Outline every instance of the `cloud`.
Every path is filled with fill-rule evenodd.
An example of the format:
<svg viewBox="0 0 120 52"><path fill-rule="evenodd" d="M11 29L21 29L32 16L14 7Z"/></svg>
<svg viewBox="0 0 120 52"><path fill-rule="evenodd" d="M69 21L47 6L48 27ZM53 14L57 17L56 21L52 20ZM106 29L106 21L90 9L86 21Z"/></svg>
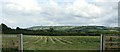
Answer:
<svg viewBox="0 0 120 52"><path fill-rule="evenodd" d="M117 10L118 12L117 3L116 3L118 0L111 2L113 1L109 2L105 2L109 0L92 0L95 2L91 2L87 0L68 0L64 1L58 0L43 0L45 1L41 0L3 0L2 3L2 16L1 18L3 23L5 23L13 27L19 26L22 27L27 27L37 25L44 25L42 26L51 25L55 26L62 25L70 25L74 26L83 25L96 25L113 26L110 24L115 24L117 27L117 21L118 15Z"/></svg>
<svg viewBox="0 0 120 52"><path fill-rule="evenodd" d="M19 14L23 13L24 14L31 14L29 15L36 13L34 14L38 13L38 10L40 13L41 9L38 5L36 0L5 0L2 2L3 6L3 12L9 13L13 12L14 15L14 13L19 15Z"/></svg>
<svg viewBox="0 0 120 52"><path fill-rule="evenodd" d="M32 10L36 10L40 9L38 6L37 1L35 0L7 0L8 4L7 3L8 7L15 7L19 10L22 10L23 9L27 11ZM17 6L15 6L16 4ZM16 7L18 6L18 8Z"/></svg>
<svg viewBox="0 0 120 52"><path fill-rule="evenodd" d="M119 2L120 0L96 0L96 2Z"/></svg>

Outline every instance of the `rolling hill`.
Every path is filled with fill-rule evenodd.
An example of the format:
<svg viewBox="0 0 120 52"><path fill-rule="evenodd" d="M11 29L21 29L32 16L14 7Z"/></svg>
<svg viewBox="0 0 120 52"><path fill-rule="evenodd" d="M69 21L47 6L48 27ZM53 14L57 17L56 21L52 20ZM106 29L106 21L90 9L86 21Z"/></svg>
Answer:
<svg viewBox="0 0 120 52"><path fill-rule="evenodd" d="M83 31L120 31L120 28L118 27L112 27L98 26L36 26L32 27L26 29L28 30L46 30L53 29L55 31L66 31L73 32L78 31L76 32Z"/></svg>

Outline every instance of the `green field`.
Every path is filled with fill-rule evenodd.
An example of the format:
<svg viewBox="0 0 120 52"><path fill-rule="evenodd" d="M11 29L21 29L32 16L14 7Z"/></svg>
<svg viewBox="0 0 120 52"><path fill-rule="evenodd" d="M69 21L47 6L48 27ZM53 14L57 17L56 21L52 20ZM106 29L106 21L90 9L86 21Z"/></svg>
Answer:
<svg viewBox="0 0 120 52"><path fill-rule="evenodd" d="M18 38L16 34L2 34L2 50L18 50L18 48L17 48L19 44L18 43L19 38ZM0 33L0 35L1 35L1 34Z"/></svg>
<svg viewBox="0 0 120 52"><path fill-rule="evenodd" d="M23 35L23 49L26 50L99 50L100 46L100 36L37 36L27 35ZM15 41L18 39L10 38L3 38L2 41L3 39L3 44L5 44L9 45L9 43L11 47L12 43L11 40ZM8 43L5 43L5 41L8 41Z"/></svg>
<svg viewBox="0 0 120 52"><path fill-rule="evenodd" d="M23 44L24 50L99 50L100 41L100 37L98 36L32 36L24 35L23 38Z"/></svg>

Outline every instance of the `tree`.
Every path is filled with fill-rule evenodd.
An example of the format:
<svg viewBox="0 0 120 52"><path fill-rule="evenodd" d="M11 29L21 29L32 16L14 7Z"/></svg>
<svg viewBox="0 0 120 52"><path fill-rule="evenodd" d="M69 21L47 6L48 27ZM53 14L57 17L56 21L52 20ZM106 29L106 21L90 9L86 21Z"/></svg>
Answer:
<svg viewBox="0 0 120 52"><path fill-rule="evenodd" d="M2 30L7 29L8 29L7 25L6 25L2 23L1 25L2 29Z"/></svg>
<svg viewBox="0 0 120 52"><path fill-rule="evenodd" d="M50 27L49 32L53 32L54 30L55 29L51 28Z"/></svg>
<svg viewBox="0 0 120 52"><path fill-rule="evenodd" d="M12 29L8 27L6 27L8 26L2 23L0 26L1 26L2 33L10 33L10 32Z"/></svg>
<svg viewBox="0 0 120 52"><path fill-rule="evenodd" d="M18 28L17 26L16 30L20 30L19 26Z"/></svg>

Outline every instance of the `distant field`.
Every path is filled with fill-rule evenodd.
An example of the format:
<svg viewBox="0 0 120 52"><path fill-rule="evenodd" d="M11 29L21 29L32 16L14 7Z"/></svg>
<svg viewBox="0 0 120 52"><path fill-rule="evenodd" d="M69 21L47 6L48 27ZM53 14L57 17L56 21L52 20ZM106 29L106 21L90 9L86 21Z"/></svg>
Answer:
<svg viewBox="0 0 120 52"><path fill-rule="evenodd" d="M24 35L23 40L24 50L98 50L99 49L100 41L100 37L98 36L34 36Z"/></svg>

